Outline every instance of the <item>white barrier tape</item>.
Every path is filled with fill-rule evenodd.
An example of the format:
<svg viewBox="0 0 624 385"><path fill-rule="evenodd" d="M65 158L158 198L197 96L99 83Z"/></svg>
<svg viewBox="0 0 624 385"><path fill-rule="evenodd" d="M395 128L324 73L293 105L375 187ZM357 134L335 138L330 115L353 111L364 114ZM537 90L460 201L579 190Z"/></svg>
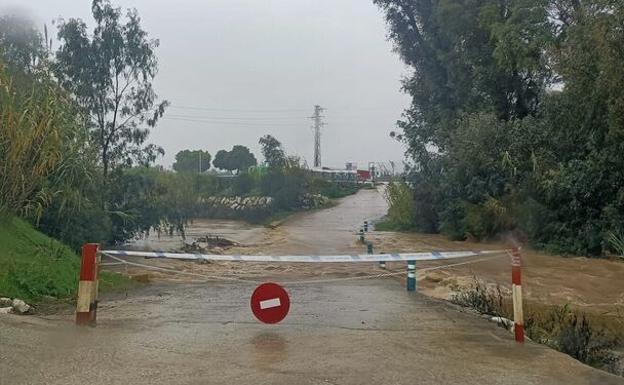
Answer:
<svg viewBox="0 0 624 385"><path fill-rule="evenodd" d="M232 277L216 276L177 270L173 269L165 268L127 261L111 255L106 256L123 264L164 272L199 277L209 280L217 280L234 281L257 285L265 282L263 281L256 281ZM283 285L299 285L338 282L380 278L401 275L405 275L405 270L400 271L361 276L321 279L293 281L279 282ZM492 260L507 255L503 254L502 255L461 262L452 264L421 268L417 271L423 272L455 267ZM193 283L200 283L197 280Z"/></svg>
<svg viewBox="0 0 624 385"><path fill-rule="evenodd" d="M198 277L210 280L217 280L234 281L248 283L256 285L264 282L260 281L255 281L237 278L238 277L228 277L208 275L199 273L189 272L166 268L154 266L127 261L109 254L102 252L106 256L123 264L133 266L140 267L157 271L165 272L175 274L186 275L191 276Z"/></svg>
<svg viewBox="0 0 624 385"><path fill-rule="evenodd" d="M183 260L228 261L263 262L310 263L335 263L358 262L378 262L409 261L425 261L451 259L502 253L507 253L507 250L462 251L429 252L413 253L343 255L311 256L302 255L270 256L248 255L221 255L201 254L179 253L113 250L100 251L103 254L111 256L126 256Z"/></svg>

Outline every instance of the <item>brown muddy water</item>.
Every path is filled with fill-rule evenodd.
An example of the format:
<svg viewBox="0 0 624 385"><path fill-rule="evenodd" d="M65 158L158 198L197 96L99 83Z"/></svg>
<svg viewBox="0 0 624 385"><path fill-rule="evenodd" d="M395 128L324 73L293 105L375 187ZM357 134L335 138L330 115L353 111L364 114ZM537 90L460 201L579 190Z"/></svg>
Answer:
<svg viewBox="0 0 624 385"><path fill-rule="evenodd" d="M226 237L239 245L217 252L227 254L296 255L351 254L366 254L366 246L358 241L357 232L365 220L376 221L387 213L387 204L380 190L361 190L358 194L339 200L338 204L328 209L294 214L275 228L251 225L241 221L197 219L189 225L186 242L179 236L151 234L148 238L133 241L125 248L135 250L153 250L176 251L197 237L210 235ZM571 305L590 313L597 313L620 317L624 311L624 262L577 257L567 258L523 249L523 289L527 301L545 305ZM417 269L445 265L450 262L424 262L416 267L420 289L424 294L448 300L458 287L468 287L477 279L509 290L511 277L509 257L502 255L487 261L424 272ZM200 265L188 262L139 260L145 263L203 273L223 273L229 276L248 278L258 277L267 272L282 272L285 278L294 277L319 278L331 276L348 276L381 273L376 265L364 264L249 264L223 262ZM487 242L451 241L440 235L370 231L365 238L373 244L375 252L415 252L426 251L503 249L512 246L504 242ZM130 267L130 273L148 274L154 279L188 280L188 277L179 277ZM388 271L399 271L405 268L404 264L389 263Z"/></svg>

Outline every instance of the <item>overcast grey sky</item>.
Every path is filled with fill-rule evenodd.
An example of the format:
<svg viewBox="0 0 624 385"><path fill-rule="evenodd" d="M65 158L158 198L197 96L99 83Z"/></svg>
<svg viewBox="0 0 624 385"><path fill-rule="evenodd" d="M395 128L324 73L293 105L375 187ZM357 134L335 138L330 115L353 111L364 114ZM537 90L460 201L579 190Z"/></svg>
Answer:
<svg viewBox="0 0 624 385"><path fill-rule="evenodd" d="M212 153L239 143L248 146L259 156L258 137L268 133L281 140L287 151L302 156L311 164L313 159L313 135L309 118L316 103L327 109L322 139L323 165L343 167L345 161L356 161L363 167L367 161L402 161L404 148L388 136L410 99L400 91L400 80L407 70L391 50L391 43L386 40L386 27L381 12L368 0L113 0L113 4L126 8L137 8L147 31L161 42L157 53L161 67L154 84L158 94L173 104L150 137L150 141L164 147L167 155L159 162L170 167L177 150L205 148ZM78 17L90 22L90 0L28 0L12 3L29 10L40 24L61 16L65 18ZM0 0L5 6L12 0Z"/></svg>

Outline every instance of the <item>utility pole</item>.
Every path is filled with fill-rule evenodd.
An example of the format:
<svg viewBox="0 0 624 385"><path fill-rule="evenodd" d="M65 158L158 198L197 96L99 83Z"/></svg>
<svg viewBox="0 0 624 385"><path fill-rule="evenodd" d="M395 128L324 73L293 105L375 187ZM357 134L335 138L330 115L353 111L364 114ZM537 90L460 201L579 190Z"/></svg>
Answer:
<svg viewBox="0 0 624 385"><path fill-rule="evenodd" d="M322 121L323 116L321 114L325 109L318 105L314 105L314 113L312 117L310 117L314 122L314 167L317 168L321 167L321 127L325 125Z"/></svg>
<svg viewBox="0 0 624 385"><path fill-rule="evenodd" d="M202 166L202 154L201 150L197 151L199 152L199 169L198 167L199 174L201 174Z"/></svg>

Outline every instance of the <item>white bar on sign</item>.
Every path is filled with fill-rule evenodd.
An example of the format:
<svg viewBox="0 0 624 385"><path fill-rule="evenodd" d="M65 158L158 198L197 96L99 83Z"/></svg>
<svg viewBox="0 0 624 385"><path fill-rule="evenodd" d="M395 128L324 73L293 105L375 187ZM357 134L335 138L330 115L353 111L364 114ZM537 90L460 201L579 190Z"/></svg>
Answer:
<svg viewBox="0 0 624 385"><path fill-rule="evenodd" d="M280 298L275 298L267 300L261 301L260 302L260 309L264 310L265 309L277 307L281 306Z"/></svg>

